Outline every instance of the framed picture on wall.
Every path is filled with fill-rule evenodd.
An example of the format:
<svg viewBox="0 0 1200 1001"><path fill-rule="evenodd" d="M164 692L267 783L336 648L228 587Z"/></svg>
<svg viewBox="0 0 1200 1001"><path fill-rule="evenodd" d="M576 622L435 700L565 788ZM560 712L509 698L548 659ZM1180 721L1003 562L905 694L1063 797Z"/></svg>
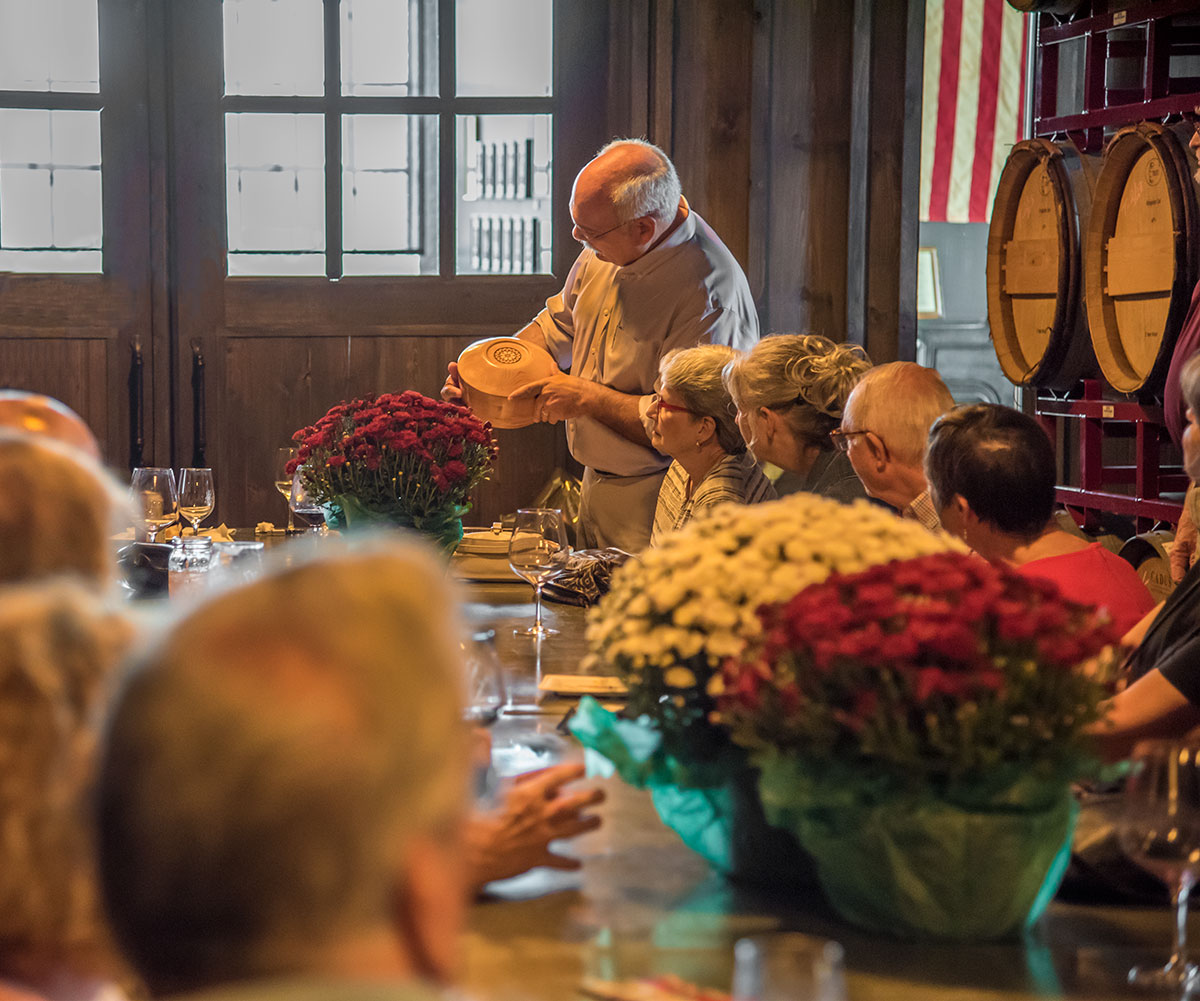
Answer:
<svg viewBox="0 0 1200 1001"><path fill-rule="evenodd" d="M937 247L928 246L918 248L917 299L917 311L918 319L936 319L943 317L943 304L938 265Z"/></svg>

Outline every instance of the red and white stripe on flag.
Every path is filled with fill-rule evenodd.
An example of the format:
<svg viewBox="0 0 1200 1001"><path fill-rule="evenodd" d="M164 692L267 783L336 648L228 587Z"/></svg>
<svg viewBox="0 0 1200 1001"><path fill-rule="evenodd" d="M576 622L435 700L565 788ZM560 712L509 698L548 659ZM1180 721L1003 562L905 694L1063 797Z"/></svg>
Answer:
<svg viewBox="0 0 1200 1001"><path fill-rule="evenodd" d="M1024 100L1024 76L1027 17L1002 0L926 0L921 159L920 220L936 222L988 222L1001 169L1013 144L1021 138L1021 110Z"/></svg>

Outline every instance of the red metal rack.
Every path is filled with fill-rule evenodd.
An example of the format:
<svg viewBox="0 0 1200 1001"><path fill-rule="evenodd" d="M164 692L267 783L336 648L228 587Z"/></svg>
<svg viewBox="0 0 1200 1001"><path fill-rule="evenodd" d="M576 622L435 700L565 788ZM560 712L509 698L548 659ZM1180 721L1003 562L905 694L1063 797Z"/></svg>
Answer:
<svg viewBox="0 0 1200 1001"><path fill-rule="evenodd" d="M1034 135L1049 137L1068 132L1082 151L1098 153L1104 142L1105 131L1141 120L1158 120L1192 110L1200 100L1200 76L1172 75L1172 57L1200 55L1200 24L1196 0L1143 0L1122 10L1078 17L1061 23L1049 15L1038 15L1035 49ZM1067 81L1082 72L1082 106L1059 108L1060 67Z"/></svg>
<svg viewBox="0 0 1200 1001"><path fill-rule="evenodd" d="M1084 380L1082 397L1067 399L1038 396L1034 412L1054 441L1059 421L1077 422L1079 486L1058 486L1056 495L1083 527L1093 525L1100 512L1111 512L1134 519L1138 532L1147 531L1160 521L1177 523L1181 510L1181 503L1162 498L1162 492L1185 492L1189 481L1181 466L1162 464L1162 446L1170 444L1161 407L1125 400L1105 399L1099 380ZM1106 438L1134 438L1135 464L1105 464L1103 455ZM1106 488L1121 485L1133 485L1133 493L1118 493Z"/></svg>

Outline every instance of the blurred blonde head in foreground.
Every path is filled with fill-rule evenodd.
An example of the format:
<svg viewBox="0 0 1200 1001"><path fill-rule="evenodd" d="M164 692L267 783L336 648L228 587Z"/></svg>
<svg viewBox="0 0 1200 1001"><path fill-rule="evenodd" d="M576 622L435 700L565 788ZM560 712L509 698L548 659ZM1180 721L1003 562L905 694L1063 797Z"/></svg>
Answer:
<svg viewBox="0 0 1200 1001"><path fill-rule="evenodd" d="M317 557L213 598L176 624L140 667L130 672L113 708L98 780L98 839L102 883L116 936L154 994L186 992L227 983L292 975L338 975L338 960L379 963L378 976L443 980L450 976L464 895L460 827L467 803L467 730L461 720L462 646L445 569L423 545L375 540L369 552L327 543Z"/></svg>
<svg viewBox="0 0 1200 1001"><path fill-rule="evenodd" d="M115 560L110 537L128 524L126 495L113 478L94 460L78 450L46 438L0 430L0 584L33 580L61 574L74 574L92 586L103 588L111 584L115 575Z"/></svg>
<svg viewBox="0 0 1200 1001"><path fill-rule="evenodd" d="M105 698L112 670L132 638L127 621L99 608L96 597L72 585L62 582L0 589L0 977L44 989L46 984L110 979L118 973L98 911L89 831L80 799L92 773L96 717Z"/></svg>

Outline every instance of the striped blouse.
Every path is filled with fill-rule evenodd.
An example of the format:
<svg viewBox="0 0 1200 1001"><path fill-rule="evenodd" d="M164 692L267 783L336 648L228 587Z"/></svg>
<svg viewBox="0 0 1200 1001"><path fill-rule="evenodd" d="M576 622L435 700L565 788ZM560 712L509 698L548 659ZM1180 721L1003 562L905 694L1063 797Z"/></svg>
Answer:
<svg viewBox="0 0 1200 1001"><path fill-rule="evenodd" d="M650 543L651 547L658 545L665 534L682 527L697 513L727 502L750 504L776 499L776 491L748 450L740 455L725 455L693 489L691 498L687 499L688 474L677 461L673 461L666 474L659 492Z"/></svg>

